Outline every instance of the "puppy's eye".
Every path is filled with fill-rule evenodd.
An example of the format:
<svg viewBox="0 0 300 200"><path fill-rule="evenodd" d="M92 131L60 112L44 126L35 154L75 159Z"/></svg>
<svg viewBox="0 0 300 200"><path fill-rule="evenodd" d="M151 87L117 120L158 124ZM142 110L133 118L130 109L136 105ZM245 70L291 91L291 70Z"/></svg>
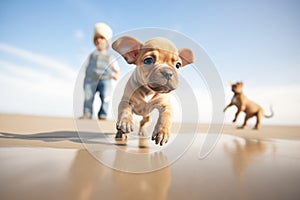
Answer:
<svg viewBox="0 0 300 200"><path fill-rule="evenodd" d="M179 62L176 63L176 67L178 70L181 66L181 63Z"/></svg>
<svg viewBox="0 0 300 200"><path fill-rule="evenodd" d="M154 63L155 62L153 57L148 57L144 59L143 63L146 65L153 65Z"/></svg>

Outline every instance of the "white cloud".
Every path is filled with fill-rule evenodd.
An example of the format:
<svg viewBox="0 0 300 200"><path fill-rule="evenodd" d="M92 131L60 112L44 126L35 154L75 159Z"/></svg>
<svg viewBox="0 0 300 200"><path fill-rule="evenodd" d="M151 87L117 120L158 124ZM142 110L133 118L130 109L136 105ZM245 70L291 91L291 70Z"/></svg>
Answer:
<svg viewBox="0 0 300 200"><path fill-rule="evenodd" d="M20 65L4 59L0 55L0 85L1 97L0 112L48 115L71 116L73 112L72 104L73 100L73 89L77 74L75 70L70 66L54 59L22 49L3 44L0 44L0 51L5 52L17 60L29 61L31 64L26 66L22 64Z"/></svg>
<svg viewBox="0 0 300 200"><path fill-rule="evenodd" d="M79 29L77 30L75 30L74 35L75 39L80 40L82 40L84 37L85 36L83 31Z"/></svg>
<svg viewBox="0 0 300 200"><path fill-rule="evenodd" d="M69 79L70 77L72 80L75 75L76 77L76 70L72 69L72 67L67 64L66 64L55 59L26 50L22 49L9 45L1 43L0 44L0 51L10 54L17 57L34 63L38 65L40 68L45 70L49 72L55 72L59 75Z"/></svg>

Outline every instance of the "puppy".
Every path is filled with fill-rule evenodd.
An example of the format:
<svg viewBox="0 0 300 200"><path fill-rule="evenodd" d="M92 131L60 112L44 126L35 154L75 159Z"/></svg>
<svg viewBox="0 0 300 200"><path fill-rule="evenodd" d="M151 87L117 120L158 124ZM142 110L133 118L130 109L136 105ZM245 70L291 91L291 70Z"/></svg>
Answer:
<svg viewBox="0 0 300 200"><path fill-rule="evenodd" d="M155 143L162 145L168 141L169 137L172 118L172 110L170 100L170 92L178 87L178 77L179 69L184 66L193 62L194 58L193 52L189 49L180 49L178 50L172 42L164 38L157 37L143 43L133 37L128 36L124 36L119 38L112 44L112 48L120 54L121 54L128 64L135 64L136 68L126 84L124 93L118 108L118 118L116 126L117 130L116 138L121 138L125 133L129 133L133 131L133 121L132 117L133 113L143 117L140 123L139 135L145 135L145 127L150 120L150 113L156 108L159 112L159 117L154 129L152 136L152 140L155 140Z"/></svg>
<svg viewBox="0 0 300 200"><path fill-rule="evenodd" d="M244 122L242 126L237 128L244 128L247 124L248 119L254 116L257 118L256 123L254 129L259 129L261 124L261 120L262 116L269 118L273 117L274 114L272 109L270 106L271 111L271 115L265 115L263 110L261 106L250 100L244 95L242 90L243 88L243 82L238 82L234 84L231 84L234 95L232 99L230 104L225 107L224 112L230 107L234 105L238 108L238 109L232 122L236 122L237 118L240 113L241 112L245 112L246 114Z"/></svg>

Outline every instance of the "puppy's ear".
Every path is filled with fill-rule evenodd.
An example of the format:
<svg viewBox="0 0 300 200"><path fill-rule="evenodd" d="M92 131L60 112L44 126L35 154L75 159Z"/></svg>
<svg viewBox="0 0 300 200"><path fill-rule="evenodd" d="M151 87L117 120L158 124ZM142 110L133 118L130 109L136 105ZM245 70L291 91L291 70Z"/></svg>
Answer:
<svg viewBox="0 0 300 200"><path fill-rule="evenodd" d="M142 45L142 43L133 37L128 36L124 36L119 38L112 44L112 48L124 57L124 58L128 64L132 64L135 63L136 60L139 52Z"/></svg>
<svg viewBox="0 0 300 200"><path fill-rule="evenodd" d="M181 57L182 62L182 66L184 66L188 64L190 64L194 62L194 56L193 52L189 49L183 48L184 49L180 49L178 50L179 54L180 59Z"/></svg>

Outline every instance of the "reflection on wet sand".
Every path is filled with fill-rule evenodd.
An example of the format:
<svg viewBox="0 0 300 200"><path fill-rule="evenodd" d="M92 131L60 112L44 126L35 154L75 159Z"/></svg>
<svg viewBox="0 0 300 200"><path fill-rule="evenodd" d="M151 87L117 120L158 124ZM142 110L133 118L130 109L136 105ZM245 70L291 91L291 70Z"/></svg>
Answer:
<svg viewBox="0 0 300 200"><path fill-rule="evenodd" d="M94 199L96 191L101 187L101 179L105 173L106 167L100 163L86 150L78 150L76 155L73 161L68 174L67 188L66 199L71 200L79 200Z"/></svg>
<svg viewBox="0 0 300 200"><path fill-rule="evenodd" d="M116 142L113 134L102 134L90 132L83 132L82 137L76 137L73 132L55 131L57 132L37 133L22 137L22 134L0 134L2 144L9 141L16 146L10 147L0 147L0 199L45 200L84 200L103 199L107 200L124 199L168 199L172 200L183 199L232 199L299 199L300 171L300 140L252 140L229 135L222 135L211 154L204 159L199 159L200 144L205 140L206 135L198 134L193 143L175 162L171 153L152 143L151 139L131 136L126 142ZM181 134L180 143L188 138L188 134ZM79 143L79 139L85 141L84 145ZM89 152L81 147L88 147Z"/></svg>
<svg viewBox="0 0 300 200"><path fill-rule="evenodd" d="M254 162L254 159L267 151L266 143L260 140L253 139L239 138L233 140L234 144L230 146L229 145L225 143L224 145L224 149L227 154L230 155L232 161L233 169L233 170L237 177L241 180L245 177L247 170L247 169L252 162Z"/></svg>
<svg viewBox="0 0 300 200"><path fill-rule="evenodd" d="M156 199L160 200L167 199L167 192L170 185L171 180L170 167L168 166L162 169L148 173L141 173L135 174L118 171L114 170L112 175L112 179L116 186L117 195L117 199L141 199L148 200ZM149 139L145 138L139 138L139 148L135 150L126 151L127 146L121 146L120 150L116 152L115 162L116 166L121 165L130 165L134 164L138 165L140 164L134 161L135 160L130 160L131 156L129 155L132 153L142 153L145 158L147 159L143 159L144 164L150 165L154 165L158 163L163 163L167 162L167 157L161 152L156 152L152 154L150 152L149 143L148 145Z"/></svg>
<svg viewBox="0 0 300 200"><path fill-rule="evenodd" d="M136 174L124 172L116 170L108 170L108 168L102 164L86 150L79 150L72 163L69 173L67 195L66 199L75 200L97 199L101 195L113 197L116 199L126 199L124 200L139 199L163 199L167 199L167 192L171 181L170 168L166 167L160 170L147 173L138 173ZM142 154L143 156L142 162L147 165L152 165L153 163L162 161L166 163L167 159L160 151L153 154L150 153L150 149L148 145L148 139L144 138L139 138L139 146L135 150L131 149L128 151L126 143L118 143L118 147L115 153L114 164L117 168L125 168L130 165L139 165L135 160L131 160L131 154ZM106 176L111 176L111 178L113 185L105 191L103 188L107 187ZM105 195L108 191L110 194Z"/></svg>

